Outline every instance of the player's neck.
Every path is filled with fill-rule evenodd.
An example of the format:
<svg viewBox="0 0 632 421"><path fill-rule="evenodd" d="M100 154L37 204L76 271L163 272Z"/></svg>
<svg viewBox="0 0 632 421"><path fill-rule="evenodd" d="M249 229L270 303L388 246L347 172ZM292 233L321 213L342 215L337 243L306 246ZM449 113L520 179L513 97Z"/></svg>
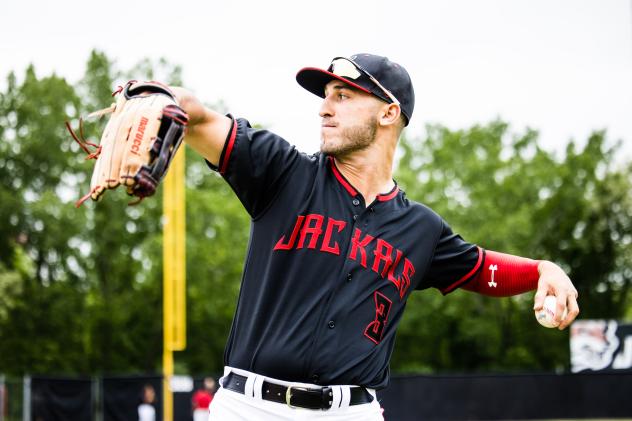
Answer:
<svg viewBox="0 0 632 421"><path fill-rule="evenodd" d="M377 145L375 147L371 147L361 151L357 151L351 154L335 157L335 161L338 168L348 181L361 193L365 200L367 206L373 202L377 195L388 193L394 186L394 182L392 178L392 167L394 151L392 148L382 148Z"/></svg>

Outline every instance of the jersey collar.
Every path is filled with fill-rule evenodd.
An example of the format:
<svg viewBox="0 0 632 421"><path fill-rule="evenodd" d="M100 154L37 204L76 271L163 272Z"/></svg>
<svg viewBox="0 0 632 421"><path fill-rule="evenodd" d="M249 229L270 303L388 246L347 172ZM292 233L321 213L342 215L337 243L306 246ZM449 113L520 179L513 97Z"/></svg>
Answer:
<svg viewBox="0 0 632 421"><path fill-rule="evenodd" d="M344 176L337 167L334 158L331 156L327 156L328 161L331 169L334 175L338 181L344 188L352 197L358 196L360 194L351 184ZM387 193L383 194L379 194L375 197L377 201L384 202L392 199L398 195L399 187L395 181L395 185L391 191Z"/></svg>

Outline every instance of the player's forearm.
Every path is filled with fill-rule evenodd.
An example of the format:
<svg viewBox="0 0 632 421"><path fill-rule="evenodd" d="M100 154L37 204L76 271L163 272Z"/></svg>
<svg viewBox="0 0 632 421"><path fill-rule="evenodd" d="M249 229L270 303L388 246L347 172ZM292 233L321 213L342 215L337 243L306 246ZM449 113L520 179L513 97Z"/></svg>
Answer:
<svg viewBox="0 0 632 421"><path fill-rule="evenodd" d="M223 148L229 131L232 125L231 119L206 107L189 91L182 88L173 87L173 89L180 105L189 116L189 123L186 135L184 141L203 157L214 165L218 165Z"/></svg>
<svg viewBox="0 0 632 421"><path fill-rule="evenodd" d="M198 153L212 164L217 166L229 131L232 125L231 119L227 117L214 112L208 109L208 116L194 125L190 125L184 139L186 143L194 149Z"/></svg>
<svg viewBox="0 0 632 421"><path fill-rule="evenodd" d="M521 294L536 289L538 285L538 281L540 277L540 266L543 262L517 256L485 250L485 259L483 267L477 276L462 287L464 289L485 295L499 297L511 296ZM547 266L543 266L546 271L551 269Z"/></svg>

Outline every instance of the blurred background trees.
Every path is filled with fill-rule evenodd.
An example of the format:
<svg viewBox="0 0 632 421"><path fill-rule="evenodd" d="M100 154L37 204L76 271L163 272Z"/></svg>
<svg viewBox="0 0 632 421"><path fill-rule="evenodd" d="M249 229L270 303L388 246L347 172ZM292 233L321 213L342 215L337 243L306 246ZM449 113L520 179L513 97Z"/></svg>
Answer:
<svg viewBox="0 0 632 421"><path fill-rule="evenodd" d="M90 201L77 210L72 204L87 191L92 167L64 129L65 120L77 127L79 116L110 105L112 90L129 79L157 79L181 85L181 68L164 61L144 60L125 72L101 52L94 51L88 59L84 78L73 85L58 75L39 77L31 66L21 78L9 73L0 100L0 374L106 374L160 371L162 350L162 303L161 200L158 196L128 207L129 198L117 190L96 206ZM442 215L461 236L486 248L555 261L568 271L580 292L582 318L630 318L632 271L632 165L616 156L618 150L601 130L582 142L570 143L562 156L541 148L534 129L515 134L507 124L499 120L455 131L438 125L428 127L424 138L404 138L401 143L396 178L409 197L426 204ZM413 294L399 332L392 367L394 371L441 372L565 370L568 366L568 331L541 329L532 316L532 294L497 300L458 290L445 299L436 290ZM223 350L235 307L250 221L226 183L216 176L194 152L187 153L187 248L188 342L186 351L174 354L178 373L221 373ZM85 123L85 136L96 141L103 121Z"/></svg>
<svg viewBox="0 0 632 421"><path fill-rule="evenodd" d="M403 140L401 147L402 156L396 176L410 197L428 205L446 218L456 232L487 249L554 261L565 269L579 290L581 318L630 318L630 287L632 283L632 166L617 159L618 145L608 147L605 132L594 132L581 146L571 141L562 157L541 149L536 131L528 129L523 133L513 133L503 121L493 121L486 125L455 131L439 126L428 127L426 139ZM543 329L533 320L533 293L500 300L458 290L445 299L437 291L413 295L400 329L393 362L394 369L422 371L501 371L564 370L570 365L568 331Z"/></svg>

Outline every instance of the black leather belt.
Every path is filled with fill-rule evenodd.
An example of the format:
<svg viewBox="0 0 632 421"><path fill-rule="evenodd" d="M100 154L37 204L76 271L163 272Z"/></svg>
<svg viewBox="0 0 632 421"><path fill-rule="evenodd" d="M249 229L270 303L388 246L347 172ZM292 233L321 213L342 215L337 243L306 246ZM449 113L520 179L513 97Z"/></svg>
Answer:
<svg viewBox="0 0 632 421"><path fill-rule="evenodd" d="M310 409L330 409L332 405L333 393L331 387L309 388L290 386L288 387L264 381L262 385L262 399L274 402L286 404L291 407L296 407ZM223 381L223 387L229 390L242 394L244 393L247 377L236 374L231 372ZM350 387L350 400L349 405L356 405L373 402L373 397L365 387Z"/></svg>

